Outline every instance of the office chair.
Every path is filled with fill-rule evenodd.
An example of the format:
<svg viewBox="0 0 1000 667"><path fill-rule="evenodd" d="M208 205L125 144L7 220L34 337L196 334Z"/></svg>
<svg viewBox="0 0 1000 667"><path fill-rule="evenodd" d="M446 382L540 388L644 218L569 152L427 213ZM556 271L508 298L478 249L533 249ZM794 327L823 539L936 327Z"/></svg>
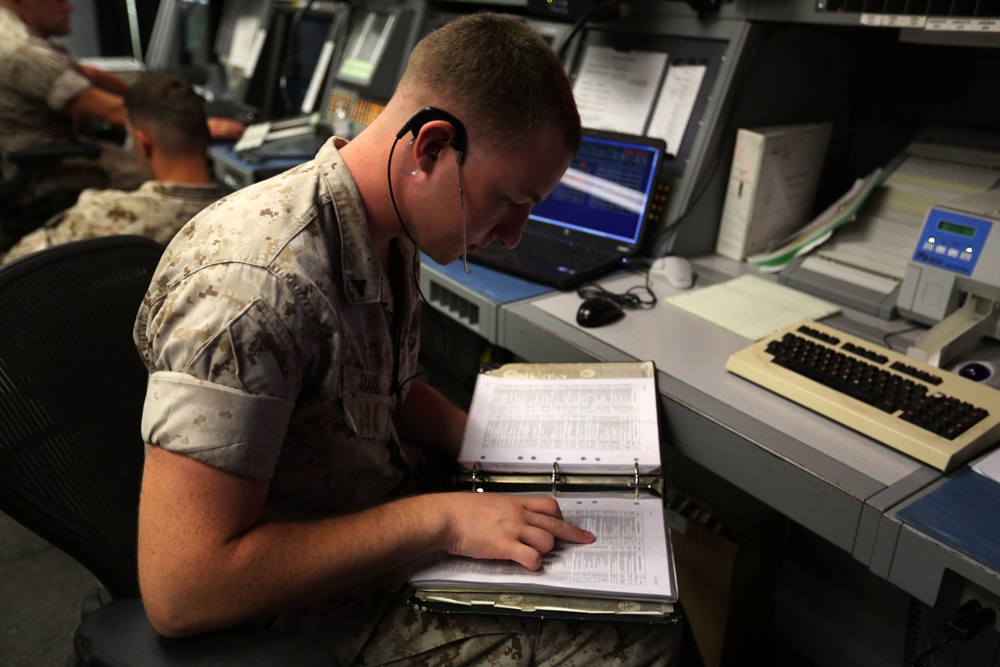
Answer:
<svg viewBox="0 0 1000 667"><path fill-rule="evenodd" d="M0 268L0 510L74 558L97 578L104 590L87 597L82 621L75 634L71 665L87 667L137 665L152 666L197 665L336 665L335 659L320 647L272 628L247 627L185 639L160 638L148 621L139 598L136 557L138 502L144 455L140 421L148 375L131 341L135 315L164 248L151 240L136 236L113 236L74 242L29 255Z"/></svg>
<svg viewBox="0 0 1000 667"><path fill-rule="evenodd" d="M96 159L102 151L97 145L76 143L74 144L43 146L11 151L7 155L8 161L17 167L13 174L0 179L0 236L13 241L44 224L48 219L74 205L80 194L80 190L57 190L39 199L26 202L13 203L12 199L22 192L49 166L63 157L84 157Z"/></svg>

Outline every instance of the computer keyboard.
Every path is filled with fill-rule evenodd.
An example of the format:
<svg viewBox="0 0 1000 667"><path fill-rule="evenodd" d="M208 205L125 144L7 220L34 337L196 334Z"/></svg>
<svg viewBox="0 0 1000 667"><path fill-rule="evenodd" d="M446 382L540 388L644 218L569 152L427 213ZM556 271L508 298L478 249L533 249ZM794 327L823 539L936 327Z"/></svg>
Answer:
<svg viewBox="0 0 1000 667"><path fill-rule="evenodd" d="M238 121L246 125L252 124L257 121L260 115L258 107L233 99L226 99L218 98L207 102L205 106L207 115L211 117L217 117L226 118Z"/></svg>
<svg viewBox="0 0 1000 667"><path fill-rule="evenodd" d="M1000 440L1000 390L975 382L814 321L806 321L770 336L732 355L725 366L727 370L940 470L946 471L962 463Z"/></svg>

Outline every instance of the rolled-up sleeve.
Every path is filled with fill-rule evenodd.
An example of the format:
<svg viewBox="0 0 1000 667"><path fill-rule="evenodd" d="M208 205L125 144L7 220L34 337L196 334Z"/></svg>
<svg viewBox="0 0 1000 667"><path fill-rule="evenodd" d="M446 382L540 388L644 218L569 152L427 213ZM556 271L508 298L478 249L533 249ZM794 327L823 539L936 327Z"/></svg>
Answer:
<svg viewBox="0 0 1000 667"><path fill-rule="evenodd" d="M292 401L266 396L257 396L206 382L182 373L163 371L150 375L144 407L141 427L144 440L173 452L180 453L217 468L257 478L269 479L272 475L294 405Z"/></svg>
<svg viewBox="0 0 1000 667"><path fill-rule="evenodd" d="M64 50L37 39L33 39L26 42L14 52L13 56L5 66L3 73L9 78L8 85L12 86L22 94L38 100L44 100L47 106L54 111L61 111L77 96L93 84L77 67L76 61Z"/></svg>
<svg viewBox="0 0 1000 667"><path fill-rule="evenodd" d="M59 111L63 110L68 104L85 90L91 87L91 82L76 69L67 69L56 78L48 91L46 100L49 107L54 110Z"/></svg>
<svg viewBox="0 0 1000 667"><path fill-rule="evenodd" d="M293 293L268 271L243 264L209 266L172 285L147 320L139 314L140 348L151 372L143 413L142 434L146 442L228 471L265 480L272 477L303 379L302 350L288 333L292 330L308 333L311 328Z"/></svg>

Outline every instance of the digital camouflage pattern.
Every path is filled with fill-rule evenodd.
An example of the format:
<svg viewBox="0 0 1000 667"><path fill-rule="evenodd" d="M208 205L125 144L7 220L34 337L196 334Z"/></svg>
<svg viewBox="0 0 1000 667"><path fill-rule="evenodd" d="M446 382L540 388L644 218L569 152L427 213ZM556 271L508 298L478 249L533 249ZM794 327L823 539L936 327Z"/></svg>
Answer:
<svg viewBox="0 0 1000 667"><path fill-rule="evenodd" d="M223 196L223 190L216 184L194 185L148 181L138 189L130 192L115 190L85 190L74 207L55 217L44 226L24 236L8 251L3 261L8 262L32 252L73 241L104 236L128 234L146 236L164 245L168 243L182 226L200 211Z"/></svg>
<svg viewBox="0 0 1000 667"><path fill-rule="evenodd" d="M21 194L19 201L31 201L57 189L109 188L131 190L139 186L145 179L133 154L121 146L84 137L78 134L66 107L74 98L92 84L79 70L76 59L62 46L33 34L11 10L0 6L0 150L3 154L3 173L9 175L11 167L5 159L9 151L40 146L85 142L98 145L102 151L98 159L66 158L44 171L44 175Z"/></svg>

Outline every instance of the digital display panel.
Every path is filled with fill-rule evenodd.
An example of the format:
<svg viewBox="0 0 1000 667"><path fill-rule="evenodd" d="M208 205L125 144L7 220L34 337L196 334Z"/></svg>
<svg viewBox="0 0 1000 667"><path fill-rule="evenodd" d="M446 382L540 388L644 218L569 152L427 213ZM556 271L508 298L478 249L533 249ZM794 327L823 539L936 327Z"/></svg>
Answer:
<svg viewBox="0 0 1000 667"><path fill-rule="evenodd" d="M956 234L971 238L975 236L976 230L975 228L959 224L945 220L941 220L938 224L938 228L939 230Z"/></svg>

